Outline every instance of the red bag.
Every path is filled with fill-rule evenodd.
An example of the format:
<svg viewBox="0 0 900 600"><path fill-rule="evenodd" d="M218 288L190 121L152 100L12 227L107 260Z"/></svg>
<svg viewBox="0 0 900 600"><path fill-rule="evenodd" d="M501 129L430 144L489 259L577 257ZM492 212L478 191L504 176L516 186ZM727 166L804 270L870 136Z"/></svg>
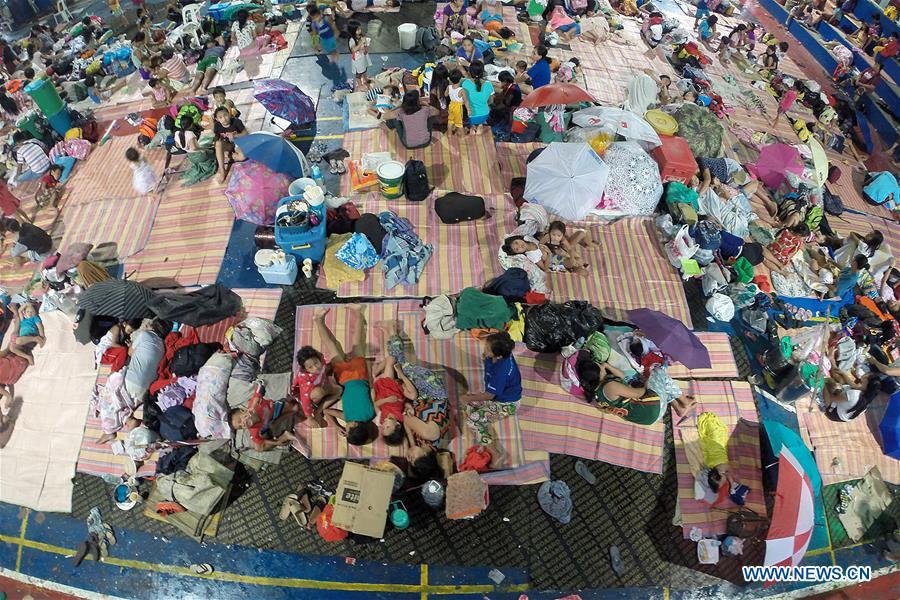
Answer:
<svg viewBox="0 0 900 600"><path fill-rule="evenodd" d="M338 542L348 537L349 533L345 530L333 525L332 520L334 510L334 506L330 501L321 513L316 523L317 531L324 540L330 542Z"/></svg>

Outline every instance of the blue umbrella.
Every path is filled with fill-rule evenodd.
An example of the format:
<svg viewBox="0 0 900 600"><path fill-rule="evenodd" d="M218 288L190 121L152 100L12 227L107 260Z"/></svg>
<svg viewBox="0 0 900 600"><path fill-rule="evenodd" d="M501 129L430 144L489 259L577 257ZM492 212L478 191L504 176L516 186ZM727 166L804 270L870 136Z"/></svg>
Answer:
<svg viewBox="0 0 900 600"><path fill-rule="evenodd" d="M885 413L882 419L879 427L882 439L883 451L885 455L893 458L900 459L900 391L891 396Z"/></svg>
<svg viewBox="0 0 900 600"><path fill-rule="evenodd" d="M313 123L316 118L316 111L315 104L312 99L295 85L280 79L269 79L256 82L254 89L254 97L273 115L284 119L295 127L301 127Z"/></svg>
<svg viewBox="0 0 900 600"><path fill-rule="evenodd" d="M274 172L282 173L294 178L305 177L308 169L308 162L300 150L280 136L269 132L256 132L235 139L235 142L247 158L262 163Z"/></svg>

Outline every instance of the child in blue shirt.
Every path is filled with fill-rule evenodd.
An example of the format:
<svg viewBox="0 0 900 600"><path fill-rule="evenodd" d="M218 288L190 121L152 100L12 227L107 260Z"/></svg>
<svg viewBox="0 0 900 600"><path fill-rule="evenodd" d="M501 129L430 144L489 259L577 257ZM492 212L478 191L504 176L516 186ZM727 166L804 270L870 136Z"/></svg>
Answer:
<svg viewBox="0 0 900 600"><path fill-rule="evenodd" d="M493 440L492 425L501 418L515 414L522 392L521 376L516 362L512 354L515 344L506 331L487 336L484 341L484 392L465 394L462 399L465 404L466 420L468 426L474 431L476 438L475 442L482 445L490 445Z"/></svg>
<svg viewBox="0 0 900 600"><path fill-rule="evenodd" d="M716 15L709 15L708 17L700 21L698 28L699 37L701 42L708 43L715 38L716 32L716 25L718 19Z"/></svg>
<svg viewBox="0 0 900 600"><path fill-rule="evenodd" d="M35 346L43 346L46 340L41 319L34 304L29 302L25 304L14 313L13 328L17 333L17 337L10 345L10 352L27 360L30 366L34 364L34 359L31 352Z"/></svg>

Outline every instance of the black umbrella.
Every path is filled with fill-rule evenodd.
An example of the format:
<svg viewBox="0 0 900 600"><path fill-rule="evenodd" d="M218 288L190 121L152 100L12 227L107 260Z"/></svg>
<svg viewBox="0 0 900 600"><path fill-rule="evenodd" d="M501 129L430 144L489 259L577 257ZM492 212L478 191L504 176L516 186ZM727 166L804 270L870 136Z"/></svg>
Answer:
<svg viewBox="0 0 900 600"><path fill-rule="evenodd" d="M91 314L124 319L140 318L152 316L152 312L148 309L148 304L157 296L152 290L142 284L128 280L112 279L93 284L80 296L78 302L79 308Z"/></svg>

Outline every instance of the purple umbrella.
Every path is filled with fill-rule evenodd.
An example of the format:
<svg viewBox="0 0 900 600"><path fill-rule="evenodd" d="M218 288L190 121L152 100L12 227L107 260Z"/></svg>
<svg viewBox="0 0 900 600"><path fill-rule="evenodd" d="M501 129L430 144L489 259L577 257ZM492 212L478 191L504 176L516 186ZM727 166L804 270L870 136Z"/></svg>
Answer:
<svg viewBox="0 0 900 600"><path fill-rule="evenodd" d="M682 322L660 312L650 309L642 308L628 311L629 320L641 330L646 338L652 341L666 354L690 369L711 367L711 362L708 350L694 333L687 328Z"/></svg>
<svg viewBox="0 0 900 600"><path fill-rule="evenodd" d="M256 82L254 89L254 96L272 115L286 120L293 126L303 126L313 123L316 118L316 111L315 104L312 99L295 85L280 79L269 79Z"/></svg>

